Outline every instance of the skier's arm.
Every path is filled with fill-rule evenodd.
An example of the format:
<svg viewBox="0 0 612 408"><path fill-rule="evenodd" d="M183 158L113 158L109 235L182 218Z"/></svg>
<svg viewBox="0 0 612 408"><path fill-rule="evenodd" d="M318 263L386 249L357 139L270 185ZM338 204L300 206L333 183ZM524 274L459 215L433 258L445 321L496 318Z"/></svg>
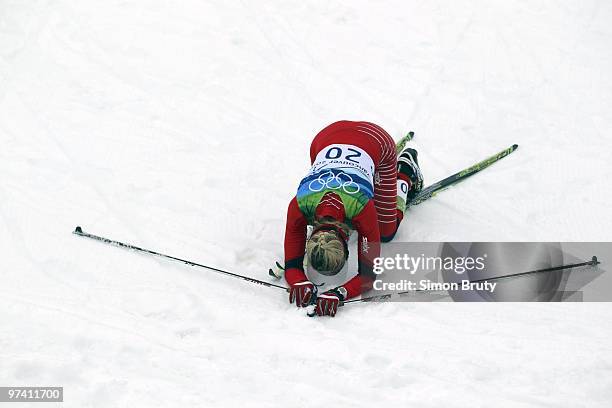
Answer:
<svg viewBox="0 0 612 408"><path fill-rule="evenodd" d="M307 280L303 267L307 229L307 221L303 214L300 210L295 196L290 203L288 209L284 244L285 258L285 278L288 284L291 286L298 282Z"/></svg>
<svg viewBox="0 0 612 408"><path fill-rule="evenodd" d="M371 199L361 212L361 213L352 219L352 223L354 227L358 232L358 274L343 285L347 292L346 299L358 296L364 292L371 289L376 276L373 271L373 265L374 259L380 256L380 234L376 209Z"/></svg>

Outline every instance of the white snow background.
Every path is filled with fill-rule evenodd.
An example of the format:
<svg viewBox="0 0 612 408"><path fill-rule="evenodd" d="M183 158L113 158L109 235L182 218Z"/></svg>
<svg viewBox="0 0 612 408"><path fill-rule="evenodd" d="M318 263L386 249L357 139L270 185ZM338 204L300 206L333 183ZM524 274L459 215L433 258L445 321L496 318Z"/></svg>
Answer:
<svg viewBox="0 0 612 408"><path fill-rule="evenodd" d="M267 1L1 0L0 9L0 385L64 385L66 407L224 407L407 406L430 407L609 407L612 403L612 328L610 304L396 304L361 304L343 308L336 318L309 318L288 303L285 293L194 268L108 246L70 234L77 224L90 232L266 280L268 267L281 258L286 207L308 167L308 146L313 136L327 124L342 119L373 121L397 137L412 129L427 183L436 181L516 142L520 149L482 173L411 210L396 239L413 241L476 240L611 241L612 3L603 1Z"/></svg>

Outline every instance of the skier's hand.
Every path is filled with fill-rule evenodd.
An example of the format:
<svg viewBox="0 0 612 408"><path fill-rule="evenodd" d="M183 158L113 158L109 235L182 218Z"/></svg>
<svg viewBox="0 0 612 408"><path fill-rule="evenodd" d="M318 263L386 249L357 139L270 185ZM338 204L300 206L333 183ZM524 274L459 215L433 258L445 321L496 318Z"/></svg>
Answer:
<svg viewBox="0 0 612 408"><path fill-rule="evenodd" d="M316 294L316 290L315 285L311 282L306 280L306 281L297 282L290 287L289 294L289 303L295 303L297 307L305 307L310 305L311 301Z"/></svg>
<svg viewBox="0 0 612 408"><path fill-rule="evenodd" d="M341 301L343 301L345 296L336 288L332 290L325 292L317 297L315 311L318 316L323 316L328 315L334 317L337 312L339 306Z"/></svg>

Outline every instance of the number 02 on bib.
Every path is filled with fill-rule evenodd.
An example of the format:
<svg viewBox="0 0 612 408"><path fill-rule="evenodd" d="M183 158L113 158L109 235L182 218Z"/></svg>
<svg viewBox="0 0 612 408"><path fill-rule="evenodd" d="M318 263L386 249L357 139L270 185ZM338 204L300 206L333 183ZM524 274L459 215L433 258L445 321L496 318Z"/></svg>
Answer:
<svg viewBox="0 0 612 408"><path fill-rule="evenodd" d="M333 192L339 195L343 202L345 208L346 216L349 220L360 212L374 194L374 162L367 152L355 146L346 144L334 144L326 147L318 153L308 174L300 183L297 194L298 205L307 218L312 221L317 206L326 192Z"/></svg>

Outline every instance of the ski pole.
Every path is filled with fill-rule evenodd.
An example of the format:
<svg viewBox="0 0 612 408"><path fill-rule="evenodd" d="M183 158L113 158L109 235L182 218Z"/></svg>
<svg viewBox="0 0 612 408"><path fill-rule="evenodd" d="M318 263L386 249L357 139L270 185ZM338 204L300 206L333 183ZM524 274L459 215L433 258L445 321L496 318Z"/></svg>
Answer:
<svg viewBox="0 0 612 408"><path fill-rule="evenodd" d="M553 267L529 271L510 274L490 278L486 278L470 281L470 283L475 283L486 282L501 279L522 276L530 274L556 271L583 266L595 266L600 264L597 257L593 256L591 260L579 263L564 265ZM374 296L358 299L349 300L342 303L341 306L345 304L360 302L365 302L389 299L391 297L395 295L401 296L409 293L418 292L423 292L428 290L417 289L413 291L405 291L389 294Z"/></svg>
<svg viewBox="0 0 612 408"><path fill-rule="evenodd" d="M107 238L84 232L80 226L77 226L73 232L74 234L115 246L124 248L165 258L184 263L185 264L211 270L225 275L230 276L265 286L277 288L288 291L286 287L279 285L238 274L220 269L202 264L176 257L168 255L147 249L141 248L137 246L113 240Z"/></svg>

